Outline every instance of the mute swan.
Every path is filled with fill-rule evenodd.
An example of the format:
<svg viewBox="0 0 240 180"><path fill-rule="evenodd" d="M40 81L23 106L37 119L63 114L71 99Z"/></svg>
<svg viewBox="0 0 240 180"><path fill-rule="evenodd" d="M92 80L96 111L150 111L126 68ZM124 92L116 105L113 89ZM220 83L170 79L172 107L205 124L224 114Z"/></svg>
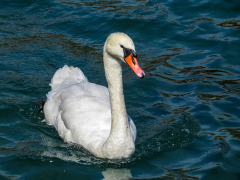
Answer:
<svg viewBox="0 0 240 180"><path fill-rule="evenodd" d="M89 151L96 157L112 159L117 159L129 157L134 152L135 148L134 142L136 138L136 128L131 118L127 115L123 93L122 76L122 70L121 66L122 62L126 62L132 69L136 73L138 77L143 78L145 75L144 71L139 66L136 58L137 56L133 42L130 37L123 33L112 33L106 40L103 50L103 57L105 73L108 85L108 88L92 83L90 83L79 68L65 66L57 71L50 82L51 90L47 95L47 100L44 106L44 113L47 124L52 125L56 128L60 137L64 139L65 142L71 142L82 146Z"/></svg>

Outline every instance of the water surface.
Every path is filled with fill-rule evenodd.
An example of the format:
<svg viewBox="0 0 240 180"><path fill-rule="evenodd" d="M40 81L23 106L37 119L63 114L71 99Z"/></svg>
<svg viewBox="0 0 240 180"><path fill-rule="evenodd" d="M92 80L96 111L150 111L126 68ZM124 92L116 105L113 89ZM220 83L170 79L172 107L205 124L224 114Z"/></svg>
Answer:
<svg viewBox="0 0 240 180"><path fill-rule="evenodd" d="M154 0L116 1L40 0L26 0L8 1L2 0L0 4L0 138L0 179L112 179L225 179L239 179L240 173L240 60L240 17L239 13L240 5L238 0L222 1L185 1L167 0L160 1ZM146 73L146 78L139 80L126 65L123 69L124 90L128 114L132 117L137 128L136 151L130 158L117 161L113 161L96 158L87 152L73 145L64 143L53 127L47 125L44 121L44 115L37 112L38 107L50 89L49 84L55 71L66 64L79 67L92 82L107 86L104 74L102 58L102 47L108 35L114 32L123 32L127 34L133 39L138 55L138 61Z"/></svg>

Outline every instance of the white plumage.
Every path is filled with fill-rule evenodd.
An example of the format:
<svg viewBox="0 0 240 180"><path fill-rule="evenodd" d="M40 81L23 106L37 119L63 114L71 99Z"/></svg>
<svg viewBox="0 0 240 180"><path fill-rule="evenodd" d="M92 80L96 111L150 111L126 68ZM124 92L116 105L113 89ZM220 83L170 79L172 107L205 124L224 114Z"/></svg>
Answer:
<svg viewBox="0 0 240 180"><path fill-rule="evenodd" d="M58 132L59 136L63 138L65 142L70 142L78 144L84 147L97 157L113 159L127 157L135 151L134 142L136 138L136 128L133 122L128 115L127 117L122 88L122 75L119 69L121 70L121 58L120 60L108 54L106 49L107 43L113 43L117 43L119 47L123 40L128 42L123 45L134 50L135 50L133 43L129 37L122 33L117 33L110 35L104 47L104 63L105 69L111 67L111 76L106 72L111 97L109 97L109 91L106 87L92 83L90 83L79 68L65 66L57 71L50 82L51 90L47 95L47 100L44 106L44 113L47 124L54 126ZM111 47L113 51L120 51L121 56L124 57L124 51L113 44ZM110 39L114 37L114 42Z"/></svg>

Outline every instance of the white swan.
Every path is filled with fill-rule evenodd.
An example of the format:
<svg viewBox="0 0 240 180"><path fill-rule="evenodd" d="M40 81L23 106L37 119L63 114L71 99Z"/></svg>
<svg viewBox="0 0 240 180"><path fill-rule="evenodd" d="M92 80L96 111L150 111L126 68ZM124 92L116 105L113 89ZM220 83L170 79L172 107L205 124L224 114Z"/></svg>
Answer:
<svg viewBox="0 0 240 180"><path fill-rule="evenodd" d="M136 138L136 128L132 120L127 114L125 104L122 81L122 70L121 66L122 62L127 62L132 69L139 77L143 78L145 75L144 71L139 67L136 57L137 56L133 42L130 37L123 33L113 33L106 40L103 50L103 54L105 73L108 84L108 88L92 83L90 83L79 68L65 66L57 71L50 82L51 90L47 95L47 100L44 106L45 119L48 124L54 126L65 142L70 142L78 144L84 147L94 155L102 158L117 159L129 157L134 152L135 148L134 142Z"/></svg>

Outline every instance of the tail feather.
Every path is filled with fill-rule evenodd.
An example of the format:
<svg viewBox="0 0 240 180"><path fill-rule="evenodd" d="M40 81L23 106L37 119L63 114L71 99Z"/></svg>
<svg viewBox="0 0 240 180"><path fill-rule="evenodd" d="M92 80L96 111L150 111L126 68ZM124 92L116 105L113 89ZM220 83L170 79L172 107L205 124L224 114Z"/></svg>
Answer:
<svg viewBox="0 0 240 180"><path fill-rule="evenodd" d="M68 80L69 81L79 82L84 81L88 81L86 77L85 77L83 73L79 68L75 67L68 67L66 64L64 67L57 70L52 79L50 85L52 89L53 89L64 82L64 81Z"/></svg>

